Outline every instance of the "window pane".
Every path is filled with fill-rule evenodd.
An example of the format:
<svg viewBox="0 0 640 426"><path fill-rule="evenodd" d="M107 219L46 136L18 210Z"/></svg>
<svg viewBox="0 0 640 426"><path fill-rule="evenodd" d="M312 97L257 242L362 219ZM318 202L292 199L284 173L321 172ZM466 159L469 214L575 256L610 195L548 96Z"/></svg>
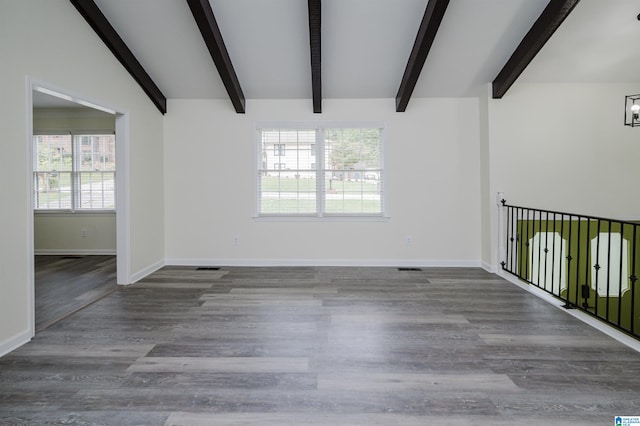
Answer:
<svg viewBox="0 0 640 426"><path fill-rule="evenodd" d="M80 135L76 137L78 141L79 169L77 182L78 184L76 208L81 209L115 209L115 135Z"/></svg>
<svg viewBox="0 0 640 426"><path fill-rule="evenodd" d="M261 129L259 133L260 139L259 197L259 214L314 214L316 210L316 176L315 163L312 159L312 146L315 142L316 134L315 129Z"/></svg>
<svg viewBox="0 0 640 426"><path fill-rule="evenodd" d="M84 209L115 209L115 172L78 172L79 180L79 187L77 208Z"/></svg>
<svg viewBox="0 0 640 426"><path fill-rule="evenodd" d="M382 150L381 129L375 128L341 128L337 129L325 129L324 133L325 181L325 213L332 214L382 214L383 210L382 199Z"/></svg>
<svg viewBox="0 0 640 426"><path fill-rule="evenodd" d="M329 179L325 181L325 212L332 214L346 213L357 214L379 214L382 210L382 199L378 184L364 180L358 182L339 179L337 180Z"/></svg>
<svg viewBox="0 0 640 426"><path fill-rule="evenodd" d="M72 176L71 172L34 172L34 209L72 209L72 183L71 185Z"/></svg>
<svg viewBox="0 0 640 426"><path fill-rule="evenodd" d="M38 135L34 136L34 171L72 171L72 156L73 152L71 135Z"/></svg>
<svg viewBox="0 0 640 426"><path fill-rule="evenodd" d="M80 171L115 171L115 135L83 135L78 137L80 141L79 145L80 167Z"/></svg>

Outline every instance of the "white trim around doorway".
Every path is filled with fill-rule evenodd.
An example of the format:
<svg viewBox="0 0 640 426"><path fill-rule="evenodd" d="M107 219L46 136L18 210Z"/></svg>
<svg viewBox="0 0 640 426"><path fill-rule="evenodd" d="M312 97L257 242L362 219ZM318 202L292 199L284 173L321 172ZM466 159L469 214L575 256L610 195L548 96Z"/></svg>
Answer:
<svg viewBox="0 0 640 426"><path fill-rule="evenodd" d="M129 152L130 146L129 113L123 109L70 90L26 76L26 121L27 131L26 150L28 174L26 178L27 191L30 195L28 199L30 215L27 231L27 246L29 262L28 280L29 314L29 333L32 338L35 334L35 283L34 258L35 253L34 242L34 218L32 181L33 171L33 145L32 141L33 129L33 91L38 91L105 112L111 113L116 116L116 161L118 169L116 175L116 224L117 284L131 284L130 239L130 210L129 181L130 171Z"/></svg>

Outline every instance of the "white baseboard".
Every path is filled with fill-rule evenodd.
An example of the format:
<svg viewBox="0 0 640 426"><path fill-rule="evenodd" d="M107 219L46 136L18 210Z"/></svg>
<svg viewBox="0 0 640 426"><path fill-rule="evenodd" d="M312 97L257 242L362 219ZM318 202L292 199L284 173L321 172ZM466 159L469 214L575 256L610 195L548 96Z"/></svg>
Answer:
<svg viewBox="0 0 640 426"><path fill-rule="evenodd" d="M480 260L436 260L414 259L240 259L226 258L222 259L208 258L167 258L164 265L181 266L242 266L246 267L257 266L317 266L376 267L481 267Z"/></svg>
<svg viewBox="0 0 640 426"><path fill-rule="evenodd" d="M163 261L159 261L135 273L130 276L130 285L140 280L165 266L167 262Z"/></svg>
<svg viewBox="0 0 640 426"><path fill-rule="evenodd" d="M634 350L640 353L640 341L637 340L616 329L578 309L565 309L562 301L548 293L532 285L526 284L513 275L500 271L497 275L538 297L562 310L568 314L598 330Z"/></svg>
<svg viewBox="0 0 640 426"><path fill-rule="evenodd" d="M490 264L484 261L481 262L481 267L488 272L496 274L497 268L493 265Z"/></svg>
<svg viewBox="0 0 640 426"><path fill-rule="evenodd" d="M27 331L22 332L17 335L10 338L0 343L0 357L1 357L29 342L34 335L28 330Z"/></svg>
<svg viewBox="0 0 640 426"><path fill-rule="evenodd" d="M71 256L101 255L116 255L116 249L35 249L34 252L35 255L48 255Z"/></svg>

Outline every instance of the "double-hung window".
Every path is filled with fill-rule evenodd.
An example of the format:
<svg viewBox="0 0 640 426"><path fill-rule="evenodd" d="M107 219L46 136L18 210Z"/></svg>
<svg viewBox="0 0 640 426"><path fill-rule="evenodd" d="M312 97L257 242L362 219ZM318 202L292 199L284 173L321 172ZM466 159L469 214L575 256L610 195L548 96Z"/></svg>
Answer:
<svg viewBox="0 0 640 426"><path fill-rule="evenodd" d="M383 160L383 125L355 125L343 126L318 124L309 126L258 126L257 131L257 172L257 216L304 216L327 217L331 216L372 217L383 217L385 213L383 183L384 179Z"/></svg>
<svg viewBox="0 0 640 426"><path fill-rule="evenodd" d="M111 134L51 134L33 135L33 170L34 210L115 210L115 135Z"/></svg>

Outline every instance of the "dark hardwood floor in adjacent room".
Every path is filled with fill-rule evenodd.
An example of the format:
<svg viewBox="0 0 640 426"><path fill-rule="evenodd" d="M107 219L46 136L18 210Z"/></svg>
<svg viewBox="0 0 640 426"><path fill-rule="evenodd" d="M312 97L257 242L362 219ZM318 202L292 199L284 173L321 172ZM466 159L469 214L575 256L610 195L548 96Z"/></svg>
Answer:
<svg viewBox="0 0 640 426"><path fill-rule="evenodd" d="M436 268L407 272L389 268L223 268L219 271L197 271L193 268L166 267L138 283L117 291L37 334L32 342L0 359L0 423L24 423L185 425L240 424L277 425L317 424L336 425L611 425L615 415L640 415L640 354L515 286L480 269Z"/></svg>
<svg viewBox="0 0 640 426"><path fill-rule="evenodd" d="M35 310L36 332L41 331L67 315L117 289L116 278L116 256L46 256L35 256Z"/></svg>

